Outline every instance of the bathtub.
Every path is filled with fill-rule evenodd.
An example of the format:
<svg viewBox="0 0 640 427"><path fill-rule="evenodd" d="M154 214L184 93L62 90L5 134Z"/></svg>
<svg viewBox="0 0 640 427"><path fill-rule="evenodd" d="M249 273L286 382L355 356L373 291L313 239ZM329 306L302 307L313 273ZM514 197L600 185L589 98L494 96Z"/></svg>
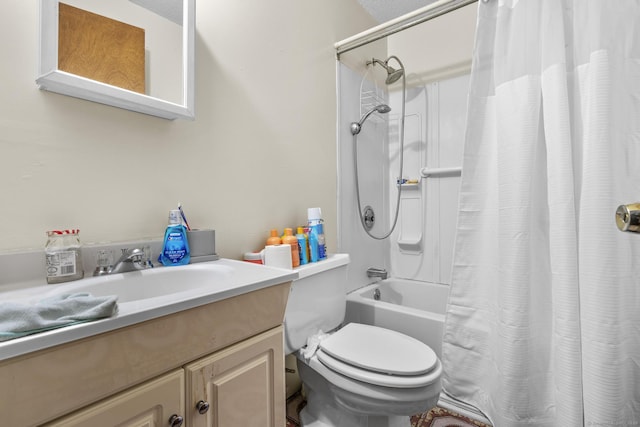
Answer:
<svg viewBox="0 0 640 427"><path fill-rule="evenodd" d="M418 339L432 348L440 359L442 355L442 339L445 313L449 289L448 285L437 284L425 282L391 278L383 280L350 292L347 296L346 322L356 322L378 326L398 331ZM379 295L379 299L374 298Z"/></svg>

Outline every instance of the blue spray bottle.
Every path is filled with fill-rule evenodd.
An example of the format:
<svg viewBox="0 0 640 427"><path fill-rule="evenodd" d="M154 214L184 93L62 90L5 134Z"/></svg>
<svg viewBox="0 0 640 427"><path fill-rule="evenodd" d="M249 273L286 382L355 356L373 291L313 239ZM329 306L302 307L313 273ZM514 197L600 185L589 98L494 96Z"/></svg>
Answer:
<svg viewBox="0 0 640 427"><path fill-rule="evenodd" d="M308 235L309 251L309 261L313 263L313 262L317 262L320 260L319 255L319 245L317 232L314 227L310 227Z"/></svg>
<svg viewBox="0 0 640 427"><path fill-rule="evenodd" d="M190 259L190 251L188 242L186 229L182 222L180 211L176 209L169 212L169 223L165 232L163 246L159 259L162 264L166 266L185 265L189 263Z"/></svg>
<svg viewBox="0 0 640 427"><path fill-rule="evenodd" d="M323 260L327 258L325 238L323 227L324 222L322 218L321 212L321 208L317 207L318 208L308 208L308 225L311 230L310 235L315 233L315 238L317 241L317 260Z"/></svg>
<svg viewBox="0 0 640 427"><path fill-rule="evenodd" d="M308 244L308 237L304 233L304 227L297 227L297 232L296 237L298 244L299 253L300 259L300 265L304 265L309 263Z"/></svg>

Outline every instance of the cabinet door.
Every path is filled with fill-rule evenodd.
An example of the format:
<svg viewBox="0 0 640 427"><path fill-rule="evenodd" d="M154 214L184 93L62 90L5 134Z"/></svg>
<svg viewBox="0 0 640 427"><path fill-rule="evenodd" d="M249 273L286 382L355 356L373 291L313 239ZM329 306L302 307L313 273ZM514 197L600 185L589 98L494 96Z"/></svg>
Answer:
<svg viewBox="0 0 640 427"><path fill-rule="evenodd" d="M47 427L110 427L114 426L123 427L163 427L180 424L176 417L184 417L184 371L180 369L111 397L53 422Z"/></svg>
<svg viewBox="0 0 640 427"><path fill-rule="evenodd" d="M278 327L230 347L186 366L187 421L188 427L281 427L285 425L285 400L283 343L282 327ZM200 402L207 402L208 410L204 411Z"/></svg>

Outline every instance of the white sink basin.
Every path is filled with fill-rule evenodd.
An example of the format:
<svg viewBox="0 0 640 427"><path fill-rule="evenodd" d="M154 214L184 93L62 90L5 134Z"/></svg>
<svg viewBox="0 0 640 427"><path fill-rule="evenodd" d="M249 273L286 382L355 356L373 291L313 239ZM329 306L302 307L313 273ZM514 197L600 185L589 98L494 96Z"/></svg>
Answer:
<svg viewBox="0 0 640 427"><path fill-rule="evenodd" d="M86 292L94 296L104 296L117 295L119 304L177 294L205 292L213 292L226 286L230 281L233 269L228 266L213 263L161 268L154 268L132 272L95 277L57 286L39 298L55 295Z"/></svg>

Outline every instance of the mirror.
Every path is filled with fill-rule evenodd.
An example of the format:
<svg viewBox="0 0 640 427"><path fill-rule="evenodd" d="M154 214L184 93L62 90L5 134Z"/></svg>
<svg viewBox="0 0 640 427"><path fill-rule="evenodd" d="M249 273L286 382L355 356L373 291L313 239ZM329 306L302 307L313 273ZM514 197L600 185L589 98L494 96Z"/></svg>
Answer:
<svg viewBox="0 0 640 427"><path fill-rule="evenodd" d="M41 89L168 119L195 119L194 106L195 0L40 0L40 59L36 81Z"/></svg>

